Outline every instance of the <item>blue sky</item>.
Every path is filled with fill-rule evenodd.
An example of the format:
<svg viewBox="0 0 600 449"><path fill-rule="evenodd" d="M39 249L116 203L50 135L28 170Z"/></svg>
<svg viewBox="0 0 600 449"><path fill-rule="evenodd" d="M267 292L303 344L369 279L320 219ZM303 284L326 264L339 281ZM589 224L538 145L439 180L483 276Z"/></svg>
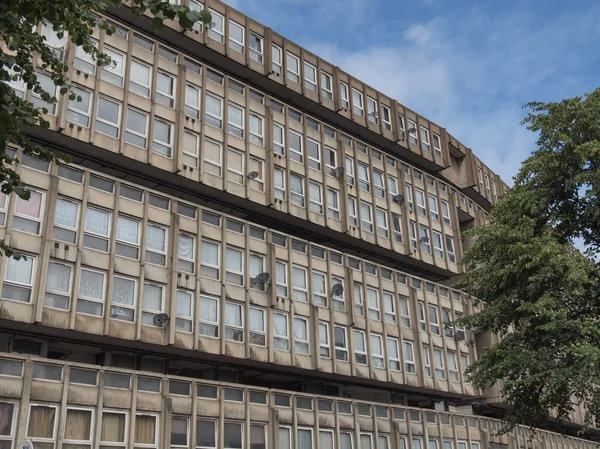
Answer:
<svg viewBox="0 0 600 449"><path fill-rule="evenodd" d="M230 5L358 78L446 128L510 184L521 163L535 147L535 136L519 124L526 112L521 106L528 101L555 101L589 92L600 86L600 2L596 0L575 0L568 2L553 0L484 0L478 1L456 0L238 0L225 0Z"/></svg>

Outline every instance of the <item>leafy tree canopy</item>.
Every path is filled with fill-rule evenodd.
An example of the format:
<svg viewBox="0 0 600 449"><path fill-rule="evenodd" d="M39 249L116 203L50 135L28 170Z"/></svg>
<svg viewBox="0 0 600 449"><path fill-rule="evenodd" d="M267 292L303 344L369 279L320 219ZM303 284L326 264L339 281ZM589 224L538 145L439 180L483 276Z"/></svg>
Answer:
<svg viewBox="0 0 600 449"><path fill-rule="evenodd" d="M32 103L21 98L14 92L8 83L23 80L28 89L39 95L43 101L51 104L57 101L53 92L47 92L40 83L33 60L34 55L39 56L38 65L51 79L60 95L68 95L73 101L77 98L70 90L70 83L66 76L68 68L59 54L53 52L43 36L35 32L38 25L45 24L55 31L59 40L65 37L96 59L100 67L111 63L110 58L98 51L91 38L95 28L100 28L110 34L114 33L114 27L100 16L110 7L125 7L122 0L6 0L0 3L0 44L0 76L0 181L1 191L6 194L13 192L24 199L29 199L29 193L21 183L13 165L19 163L6 151L9 144L21 146L25 154L51 160L56 158L55 154L30 140L24 131L27 127L37 125L48 128L49 124L41 115L48 110L36 108ZM193 11L186 7L172 4L164 0L130 0L127 4L137 16L148 11L153 14L152 26L156 28L161 27L165 19L176 20L185 29L189 29L198 21L210 26L211 16L207 10ZM18 257L2 240L0 244L0 253ZM69 162L69 158L65 155L58 157L60 161Z"/></svg>
<svg viewBox="0 0 600 449"><path fill-rule="evenodd" d="M585 406L587 424L597 426L600 422L600 267L596 262L600 246L600 88L591 94L554 103L530 103L525 106L531 110L523 122L531 131L539 133L536 150L523 164L515 180L514 186L493 210L491 224L469 231L476 239L463 258L469 269L460 284L485 305L483 311L462 321L479 333L486 331L502 336L500 343L488 348L469 370L473 383L483 388L498 383L510 405L505 430L520 422L539 427L555 411L560 419L566 419L575 404ZM572 244L584 241L585 252L578 251Z"/></svg>

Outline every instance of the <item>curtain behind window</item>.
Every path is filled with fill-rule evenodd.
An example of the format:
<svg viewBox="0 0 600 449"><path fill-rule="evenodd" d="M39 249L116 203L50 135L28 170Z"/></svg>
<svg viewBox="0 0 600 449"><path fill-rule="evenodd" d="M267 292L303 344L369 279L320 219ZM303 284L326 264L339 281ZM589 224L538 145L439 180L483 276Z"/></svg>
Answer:
<svg viewBox="0 0 600 449"><path fill-rule="evenodd" d="M179 248L178 252L180 257L189 259L193 259L193 249L194 239L191 237L180 233L178 242Z"/></svg>
<svg viewBox="0 0 600 449"><path fill-rule="evenodd" d="M137 245L139 241L139 222L122 216L118 216L117 235L117 239L119 240Z"/></svg>
<svg viewBox="0 0 600 449"><path fill-rule="evenodd" d="M145 283L144 287L143 308L156 311L162 311L162 288L158 286L150 284Z"/></svg>
<svg viewBox="0 0 600 449"><path fill-rule="evenodd" d="M39 438L54 438L54 429L56 414L56 409L51 407L41 406L31 406L30 411L29 422L27 434L28 437Z"/></svg>
<svg viewBox="0 0 600 449"><path fill-rule="evenodd" d="M298 449L312 449L312 433L310 430L298 429Z"/></svg>
<svg viewBox="0 0 600 449"><path fill-rule="evenodd" d="M87 209L86 217L85 230L93 233L106 236L109 232L109 215L108 213L91 208Z"/></svg>
<svg viewBox="0 0 600 449"><path fill-rule="evenodd" d="M136 415L135 424L135 443L144 444L155 445L156 429L156 417L148 415Z"/></svg>
<svg viewBox="0 0 600 449"><path fill-rule="evenodd" d="M102 417L102 424L100 441L105 442L114 442L125 443L125 429L126 415L118 413L103 412Z"/></svg>
<svg viewBox="0 0 600 449"><path fill-rule="evenodd" d="M55 218L54 220L55 224L59 224L68 227L72 228L76 228L77 222L77 216L78 204L58 198L56 204Z"/></svg>
<svg viewBox="0 0 600 449"><path fill-rule="evenodd" d="M148 225L147 230L147 247L154 250L164 252L166 246L165 237L166 233L165 229L152 225Z"/></svg>
<svg viewBox="0 0 600 449"><path fill-rule="evenodd" d="M17 282L25 284L31 284L32 271L33 265L33 259L30 257L26 258L28 259L22 258L18 261L13 258L9 258L7 262L6 275L6 280Z"/></svg>

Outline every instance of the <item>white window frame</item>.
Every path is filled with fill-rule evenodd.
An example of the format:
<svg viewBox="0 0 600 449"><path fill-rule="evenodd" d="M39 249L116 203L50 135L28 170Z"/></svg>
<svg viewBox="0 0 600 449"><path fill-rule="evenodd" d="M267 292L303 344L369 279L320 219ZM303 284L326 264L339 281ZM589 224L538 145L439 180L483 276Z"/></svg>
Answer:
<svg viewBox="0 0 600 449"><path fill-rule="evenodd" d="M96 316L103 317L105 313L106 292L107 280L107 275L105 272L91 268L86 266L85 267L81 266L79 272L79 280L81 281L82 274L83 270L88 272L102 275L102 287L101 298L95 298L87 296L83 296L80 291L81 287L81 283L80 281L77 296L77 306L82 298L85 302L90 302L100 304L102 312L98 315L79 311L76 305L76 312L84 315L91 316Z"/></svg>
<svg viewBox="0 0 600 449"><path fill-rule="evenodd" d="M429 205L430 217L432 220L439 221L440 216L439 214L438 201L438 197L434 195L430 194L428 194L428 201Z"/></svg>
<svg viewBox="0 0 600 449"><path fill-rule="evenodd" d="M416 122L410 119L407 119L408 125L408 130L409 140L411 144L413 144L417 145L418 143L418 130Z"/></svg>
<svg viewBox="0 0 600 449"><path fill-rule="evenodd" d="M288 137L288 143L290 156L290 160L291 159L303 164L304 159L304 152L303 135L298 132L291 130L288 130L288 134L292 134L299 137L300 147L299 149L292 148L291 144L292 140ZM292 157L293 154L297 155L296 157Z"/></svg>
<svg viewBox="0 0 600 449"><path fill-rule="evenodd" d="M433 347L433 357L435 372L435 377L438 379L445 380L446 376L444 362L444 353L443 348ZM436 354L439 354L439 359L436 360Z"/></svg>
<svg viewBox="0 0 600 449"><path fill-rule="evenodd" d="M379 236L385 238L389 238L389 227L387 214L386 210L380 208L376 208L376 213L378 233Z"/></svg>
<svg viewBox="0 0 600 449"><path fill-rule="evenodd" d="M416 374L416 367L414 355L414 345L413 341L408 340L404 339L402 342L402 346L404 362L405 366L405 372L407 373Z"/></svg>
<svg viewBox="0 0 600 449"><path fill-rule="evenodd" d="M418 227L419 233L419 247L421 252L431 255L431 244L430 229L420 223ZM420 239L424 239L423 241Z"/></svg>
<svg viewBox="0 0 600 449"><path fill-rule="evenodd" d="M431 151L431 147L429 134L429 130L421 125L420 129L421 133L421 144L424 151L432 152Z"/></svg>
<svg viewBox="0 0 600 449"><path fill-rule="evenodd" d="M402 243L403 241L402 224L402 218L400 215L392 213L392 232L393 240L398 243ZM397 228L396 226L397 223Z"/></svg>
<svg viewBox="0 0 600 449"><path fill-rule="evenodd" d="M340 214L339 191L329 187L327 189L327 198L328 218L339 221L341 217ZM330 198L330 193L334 200L333 202Z"/></svg>
<svg viewBox="0 0 600 449"><path fill-rule="evenodd" d="M293 54L286 50L286 77L293 82L299 84L301 79L300 74L300 64L301 62L299 57ZM296 68L294 71L292 67L290 67L290 60L296 62Z"/></svg>
<svg viewBox="0 0 600 449"><path fill-rule="evenodd" d="M55 240L64 241L71 244L76 244L78 240L78 232L80 220L80 212L81 210L79 202L71 200L70 198L62 197L58 197L56 201L57 205L59 201L63 201L72 204L76 206L75 219L75 226L71 227L66 225L57 223L56 220L56 214L54 218L53 228L57 228L62 229L74 234L74 241L70 242L71 241L62 240L56 237L54 237Z"/></svg>
<svg viewBox="0 0 600 449"><path fill-rule="evenodd" d="M213 9L208 8L211 15L212 19L211 27L207 27L207 36L212 39L218 41L216 42L224 43L225 27L225 20L224 16L213 10ZM214 20L219 18L220 23L220 27L218 27L219 23Z"/></svg>
<svg viewBox="0 0 600 449"><path fill-rule="evenodd" d="M361 226L361 230L365 232L374 233L373 220L373 214L372 205L361 200L360 204Z"/></svg>
<svg viewBox="0 0 600 449"><path fill-rule="evenodd" d="M199 315L199 331L198 331L200 338L211 338L216 339L220 338L220 298L215 296L210 295L201 293L198 298L198 307L199 311L202 310L200 303L203 300L208 301L215 306L216 314L215 321L211 321L203 318ZM210 327L216 329L216 336L207 334L202 332L202 324Z"/></svg>
<svg viewBox="0 0 600 449"><path fill-rule="evenodd" d="M273 152L278 155L285 156L286 145L285 147L286 135L285 126L280 124L276 122L273 122ZM280 133L281 139L280 141L276 140L276 135L275 128L277 128Z"/></svg>
<svg viewBox="0 0 600 449"><path fill-rule="evenodd" d="M201 88L187 82L185 86L185 110L185 115L194 119L200 119L201 115ZM188 100L192 99L192 93L194 102L192 103ZM190 92L190 95L187 93Z"/></svg>
<svg viewBox="0 0 600 449"><path fill-rule="evenodd" d="M249 330L249 339L248 343L252 345L260 346L265 347L267 344L266 319L267 310L259 307L249 307L250 314L253 311L260 313L262 317L262 329L256 329L252 327L252 321L251 316L248 324ZM258 335L258 338L254 337Z"/></svg>
<svg viewBox="0 0 600 449"><path fill-rule="evenodd" d="M353 284L353 293L354 305L355 313L359 316L364 316L364 306L363 291L362 284L355 281Z"/></svg>
<svg viewBox="0 0 600 449"><path fill-rule="evenodd" d="M102 52L110 57L111 63L101 68L100 79L117 86L122 88L124 85L124 80L126 59L126 55L114 48L106 45L104 45L102 51ZM102 75L107 72L114 76L118 79L120 79L120 84L117 84L109 80L110 77L106 78Z"/></svg>
<svg viewBox="0 0 600 449"><path fill-rule="evenodd" d="M217 95L206 94L206 97L219 102L220 106L220 112L218 116L208 111L205 103L205 115L219 122L219 127L214 123L209 122L211 121L207 121L205 123L218 129L223 129L223 99ZM205 102L208 103L208 101Z"/></svg>
<svg viewBox="0 0 600 449"><path fill-rule="evenodd" d="M333 76L326 72L321 71L321 87L322 97L323 97L329 100L333 100Z"/></svg>
<svg viewBox="0 0 600 449"><path fill-rule="evenodd" d="M357 200L353 197L349 196L347 197L348 201L348 208L349 222L350 226L357 227L358 227L359 223L358 223Z"/></svg>
<svg viewBox="0 0 600 449"><path fill-rule="evenodd" d="M229 18L229 28L228 32L229 42L229 47L238 52L244 55L245 49L245 31L246 31L244 26L236 22ZM241 41L234 39L232 36L231 30L232 26L241 29L241 37L242 35ZM236 45L241 47L241 51L234 45L231 44L238 44Z"/></svg>
<svg viewBox="0 0 600 449"><path fill-rule="evenodd" d="M89 128L91 122L91 118L92 106L94 98L94 93L88 89L77 86L72 86L72 90L75 95L79 95L83 98L77 91L83 92L87 94L89 98L87 109L81 109L78 107L84 104L76 100L70 100L70 98L68 102L67 121L68 121L78 126ZM84 124L73 119L74 116L81 116L86 119Z"/></svg>
<svg viewBox="0 0 600 449"><path fill-rule="evenodd" d="M260 64L264 63L263 62L263 54L264 42L263 37L251 31L250 33L249 52L250 58ZM260 50L253 47L252 42L252 38L256 39L257 42L260 42Z"/></svg>
<svg viewBox="0 0 600 449"><path fill-rule="evenodd" d="M383 172L377 170L373 170L373 178L374 192L377 197L381 198L385 198L386 194L385 189L386 191L385 184L385 176Z"/></svg>
<svg viewBox="0 0 600 449"><path fill-rule="evenodd" d="M384 129L391 131L392 129L391 115L391 111L389 107L387 106L382 104L381 106L382 116L383 117L381 117Z"/></svg>
<svg viewBox="0 0 600 449"><path fill-rule="evenodd" d="M30 403L28 408L27 421L25 429L26 434L25 435L27 439L31 441L34 445L34 448L36 443L44 443L50 445L54 448L55 446L55 442L59 427L60 415L59 405L46 403ZM54 421L52 431L52 438L35 437L28 434L29 430L33 407L38 407L54 409ZM13 413L13 421L15 420Z"/></svg>
<svg viewBox="0 0 600 449"><path fill-rule="evenodd" d="M317 68L313 65L305 61L304 64L304 87L312 92L317 93L318 91L318 72ZM313 78L311 80L308 76L309 72L313 74Z"/></svg>
<svg viewBox="0 0 600 449"><path fill-rule="evenodd" d="M319 335L319 353L321 358L331 359L331 346L329 330L329 323L321 321L319 321L318 325Z"/></svg>
<svg viewBox="0 0 600 449"><path fill-rule="evenodd" d="M225 319L224 323L225 327L224 337L226 341L232 341L240 343L244 343L244 317L245 313L244 306L241 302L226 300L225 303ZM227 311L228 307L238 308L241 322L240 324L228 322L228 315ZM228 331L232 331L237 333L240 337L240 339L230 338L228 336Z"/></svg>
<svg viewBox="0 0 600 449"><path fill-rule="evenodd" d="M444 225L449 226L451 226L450 207L449 202L445 200L441 199L443 200L440 200L441 204L442 217Z"/></svg>
<svg viewBox="0 0 600 449"><path fill-rule="evenodd" d="M292 283L293 287L292 290L292 294L294 301L304 302L308 303L309 299L308 286L308 269L305 267L296 264L292 264ZM294 281L296 277L296 273L302 273L303 275L304 287L298 286ZM295 295L297 294L301 295L298 297Z"/></svg>
<svg viewBox="0 0 600 449"><path fill-rule="evenodd" d="M171 86L172 88L170 92L159 90L159 84L157 80L156 87L156 101L161 104L169 108L173 108L175 102L176 82L176 78L170 74L166 73L162 71L157 71L157 77L162 76L168 78L172 81Z"/></svg>
<svg viewBox="0 0 600 449"><path fill-rule="evenodd" d="M274 171L274 195L275 199L286 201L286 173L284 169L275 166ZM281 181L281 185L277 184Z"/></svg>
<svg viewBox="0 0 600 449"><path fill-rule="evenodd" d="M147 147L148 136L149 124L150 118L148 114L138 109L128 106L127 109L127 113L125 119L125 128L124 141L128 144L136 146L140 148L146 149ZM128 128L127 120L128 120L130 112L133 112L144 116L145 120L145 125L143 133L133 129ZM132 141L127 141L128 134L131 134L140 138L145 142L143 146L138 145Z"/></svg>
<svg viewBox="0 0 600 449"><path fill-rule="evenodd" d="M402 371L402 364L400 358L400 343L399 338L387 336L387 353L389 369L395 371Z"/></svg>
<svg viewBox="0 0 600 449"><path fill-rule="evenodd" d="M448 235L445 235L445 240L446 252L448 261L452 263L456 263L456 257L454 245L454 238Z"/></svg>
<svg viewBox="0 0 600 449"><path fill-rule="evenodd" d="M432 231L433 243L433 247L435 256L441 259L444 259L444 252L442 234L439 232L434 230Z"/></svg>
<svg viewBox="0 0 600 449"><path fill-rule="evenodd" d="M275 325L273 325L273 336L274 342L279 341L281 345L281 343L285 343L285 348L279 347L275 345L274 349L279 350L285 351L289 351L290 347L290 333L289 318L287 314L278 312L274 312L273 314L274 318L276 315L284 317L285 321L285 334L277 332Z"/></svg>
<svg viewBox="0 0 600 449"><path fill-rule="evenodd" d="M365 331L358 329L353 329L353 333L354 359L356 364L363 365L368 365L368 358L367 349L366 336ZM358 348L362 347L362 349Z"/></svg>
<svg viewBox="0 0 600 449"><path fill-rule="evenodd" d="M228 134L232 135L241 139L243 139L245 134L245 108L237 104L228 101L228 112L227 117L228 131L227 129ZM230 111L232 109L237 109L241 114L241 123L232 122ZM239 131L239 135L230 131L233 130Z"/></svg>
<svg viewBox="0 0 600 449"><path fill-rule="evenodd" d="M349 87L346 83L342 82L340 82L340 96L342 108L348 110L350 105L349 100Z"/></svg>
<svg viewBox="0 0 600 449"><path fill-rule="evenodd" d="M438 156L442 157L441 140L440 136L434 133L432 133L433 146L434 152L439 155Z"/></svg>
<svg viewBox="0 0 600 449"><path fill-rule="evenodd" d="M18 265L22 261L26 263L26 260L22 259L19 261L13 258L8 259L5 269L4 285L12 285L18 288L22 289L29 290L29 299L27 303L32 303L32 298L34 282L34 278L36 271L36 264L37 258L33 256L27 255L27 259L32 261L31 265L31 269L29 275L30 280L28 284L8 279L7 276L9 265L13 263ZM3 299L14 301L23 302L15 299L6 298L2 295Z"/></svg>
<svg viewBox="0 0 600 449"><path fill-rule="evenodd" d="M149 65L135 59L131 59L130 65L129 76L129 92L139 95L145 98L150 98L151 94L152 78L153 72L153 68ZM143 80L133 79L133 65L136 64L148 70L148 75L147 80ZM147 94L143 94L139 92L131 90L131 85L133 84L143 90L147 91Z"/></svg>
<svg viewBox="0 0 600 449"><path fill-rule="evenodd" d="M182 140L182 144L183 164L196 168L198 167L199 148L200 142L200 136L194 132L184 128ZM185 143L187 135L190 139L194 139L195 143L193 146L194 153L187 150L189 149Z"/></svg>
<svg viewBox="0 0 600 449"><path fill-rule="evenodd" d="M261 147L264 147L264 118L261 116L253 112L249 112L249 137L250 143L254 144ZM261 124L260 125L259 130L254 130L252 124L254 120Z"/></svg>
<svg viewBox="0 0 600 449"><path fill-rule="evenodd" d="M106 96L100 95L98 101L96 109L95 121L102 123L109 127L116 129L116 136L104 133L95 126L95 131L113 138L119 139L121 132L121 125L122 107L121 103ZM118 112L114 122L109 121L98 116L98 112L100 105L100 101L104 101L118 106L117 111Z"/></svg>
<svg viewBox="0 0 600 449"><path fill-rule="evenodd" d="M368 120L371 122L375 124L379 123L377 100L374 99L368 96L367 97L367 102Z"/></svg>
<svg viewBox="0 0 600 449"><path fill-rule="evenodd" d="M310 349L309 322L307 318L296 315L294 318L294 345L295 353L299 354L310 355ZM297 322L302 322L306 332L306 338L301 338L297 336L296 331ZM303 347L306 347L306 351L304 351Z"/></svg>
<svg viewBox="0 0 600 449"><path fill-rule="evenodd" d="M323 215L323 192L322 185L309 179L309 196L310 210L318 214Z"/></svg>
<svg viewBox="0 0 600 449"><path fill-rule="evenodd" d="M305 179L301 176L294 173L290 173L290 201L296 204L301 207L305 207L306 202L305 199ZM293 190L295 188L292 182L293 176L300 180L299 186L301 187L301 191L297 191Z"/></svg>
<svg viewBox="0 0 600 449"><path fill-rule="evenodd" d="M353 88L352 89L352 99L353 113L362 117L364 117L364 100L363 93Z"/></svg>
<svg viewBox="0 0 600 449"><path fill-rule="evenodd" d="M344 346L338 346L334 339L334 343L335 359L339 361L347 362L349 361L348 354L348 337L347 328L344 326L334 326L334 337L335 335L335 329L340 329L343 331L344 339ZM342 358L338 357L338 351L340 354Z"/></svg>
<svg viewBox="0 0 600 449"><path fill-rule="evenodd" d="M382 294L382 299L384 307L384 314L386 323L395 324L397 323L395 297L394 293L390 292L384 290Z"/></svg>
<svg viewBox="0 0 600 449"><path fill-rule="evenodd" d="M168 126L169 130L170 130L168 134L169 142L160 140L156 135L156 132L153 132L153 145L152 152L159 155L166 157L171 158L173 154L174 131L174 127L173 123L167 121L159 118L155 116L154 121L154 130L156 130L156 123L158 122ZM158 147L158 150L154 145L155 143ZM162 151L162 147L164 147L164 152Z"/></svg>
<svg viewBox="0 0 600 449"><path fill-rule="evenodd" d="M446 350L446 356L449 375L449 380L453 382L460 382L459 369L457 355L456 351Z"/></svg>
<svg viewBox="0 0 600 449"><path fill-rule="evenodd" d="M371 359L371 366L374 368L385 369L385 363L383 343L383 336L379 334L370 333ZM378 340L378 346L376 343ZM378 349L378 352L375 350Z"/></svg>
<svg viewBox="0 0 600 449"><path fill-rule="evenodd" d="M204 140L205 147L207 142L212 145L218 147L219 159L218 161L211 160L206 158L206 152L204 152L203 161L203 168L204 172L217 176L221 177L223 161L223 147L222 143L212 139L205 137ZM211 169L207 170L207 165ZM209 170L214 170L214 171Z"/></svg>
<svg viewBox="0 0 600 449"><path fill-rule="evenodd" d="M113 276L113 286L114 284L114 278L117 278L125 280L129 282L133 282L134 287L133 292L132 300L132 304L126 304L119 302L115 302L113 297L111 297L111 303L111 307L109 311L109 315L111 319L115 319L121 321L131 322L135 322L136 316L137 303L138 291L138 279L129 277L114 273ZM132 312L132 320L124 320L120 318L112 316L112 308L115 307L131 310ZM115 290L116 289L112 288L111 296L115 294Z"/></svg>
<svg viewBox="0 0 600 449"><path fill-rule="evenodd" d="M306 148L308 163L309 168L319 171L321 170L321 146L319 142L315 140L308 138ZM309 150L311 144L315 145L317 150L317 155L318 156L314 157Z"/></svg>
<svg viewBox="0 0 600 449"><path fill-rule="evenodd" d="M220 242L210 239L202 238L200 244L205 243L212 245L216 245L217 249L216 253L217 255L217 260L216 264L212 262L207 262L202 259L202 255L200 261L201 269L200 276L206 276L202 272L202 266L206 267L217 272L217 276L213 279L220 279L221 269L220 271L221 255L221 247Z"/></svg>
<svg viewBox="0 0 600 449"><path fill-rule="evenodd" d="M311 284L312 288L311 299L312 304L323 307L327 307L328 290L327 273L312 269L311 274ZM322 284L323 291L316 290L318 282ZM322 279L322 283L315 280L315 276L316 276Z"/></svg>
<svg viewBox="0 0 600 449"><path fill-rule="evenodd" d="M225 273L225 282L237 285L244 286L244 255L244 249L228 245L227 244L225 251L225 256L227 261L230 254L236 254L239 258L241 269L238 271L229 267L227 262L226 262ZM238 283L228 279L228 275L231 275L239 279Z"/></svg>
<svg viewBox="0 0 600 449"><path fill-rule="evenodd" d="M429 351L429 345L423 343L422 348L422 353L424 370L425 376L430 377L432 377L431 360L430 354Z"/></svg>
<svg viewBox="0 0 600 449"><path fill-rule="evenodd" d="M273 73L282 74L283 70L283 52L282 48L275 44L271 44L272 48L271 54L272 58L271 65L271 69ZM277 54L280 58L275 58Z"/></svg>
<svg viewBox="0 0 600 449"><path fill-rule="evenodd" d="M367 286L366 291L368 311L368 317L377 320L381 320L380 305L379 294L379 290L375 288ZM374 296L369 296L369 292L374 293ZM374 298L374 302L370 299Z"/></svg>

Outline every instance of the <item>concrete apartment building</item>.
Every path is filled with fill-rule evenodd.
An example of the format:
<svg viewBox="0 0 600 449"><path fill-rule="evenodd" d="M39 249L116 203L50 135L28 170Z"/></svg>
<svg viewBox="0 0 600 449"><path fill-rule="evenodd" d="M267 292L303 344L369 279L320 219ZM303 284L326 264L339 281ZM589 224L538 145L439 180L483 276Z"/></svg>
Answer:
<svg viewBox="0 0 600 449"><path fill-rule="evenodd" d="M33 192L26 203L13 195L0 198L0 237L28 257L21 260L0 259L0 449L14 449L26 439L37 449L382 449L593 448L594 442L565 434L582 422L582 413L574 413L570 423L552 423L554 431L519 428L507 435L497 435L503 404L497 390L482 391L469 384L462 373L494 339L483 334L472 347L465 343L473 337L464 329L444 327L444 322L478 311L474 300L451 286L464 269L459 262L467 244L460 233L487 220L489 210L508 187L474 153L441 127L219 1L182 0L193 9L209 8L215 25L183 32L175 22L153 31L148 17L134 17L126 7L110 11L117 32L110 36L98 31L93 38L117 65L100 69L86 54L42 25L39 30L70 66L69 75L83 101L79 104L64 97L49 109L50 130L34 129L32 137L73 158L73 164L60 166L16 153L21 162L16 171ZM39 106L42 100L17 82L12 87Z"/></svg>

